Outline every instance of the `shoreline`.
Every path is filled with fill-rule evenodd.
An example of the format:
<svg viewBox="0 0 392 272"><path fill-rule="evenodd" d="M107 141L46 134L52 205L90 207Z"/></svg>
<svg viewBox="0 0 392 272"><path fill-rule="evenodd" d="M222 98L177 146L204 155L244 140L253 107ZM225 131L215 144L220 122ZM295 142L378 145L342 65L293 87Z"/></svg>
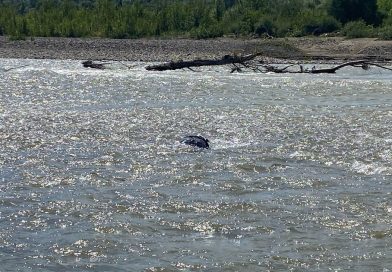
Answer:
<svg viewBox="0 0 392 272"><path fill-rule="evenodd" d="M228 54L250 54L256 52L263 52L263 57L267 58L282 59L288 62L293 61L334 62L361 59L369 59L377 61L392 61L392 41L380 41L372 38L352 39L347 39L340 37L314 37L267 39L250 39L222 38L206 40L178 39L117 39L95 38L47 38L37 37L24 40L10 41L6 36L0 36L0 58L39 59L105 60L128 61L161 62L184 60L220 58Z"/></svg>

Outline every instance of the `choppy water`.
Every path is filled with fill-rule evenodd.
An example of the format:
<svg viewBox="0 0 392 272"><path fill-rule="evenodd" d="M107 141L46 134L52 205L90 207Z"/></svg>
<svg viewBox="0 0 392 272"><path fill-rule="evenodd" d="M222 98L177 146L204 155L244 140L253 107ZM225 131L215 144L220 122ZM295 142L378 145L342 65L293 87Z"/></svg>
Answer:
<svg viewBox="0 0 392 272"><path fill-rule="evenodd" d="M141 63L129 70L120 66L104 71L82 69L77 61L48 61L0 59L0 271L384 271L392 271L392 74L375 69L368 71L345 69L335 75L294 75L230 74L227 69L213 69L200 71L145 72ZM210 139L211 149L202 151L181 145L178 140L186 134L200 134ZM26 65L28 66L6 72L4 68Z"/></svg>

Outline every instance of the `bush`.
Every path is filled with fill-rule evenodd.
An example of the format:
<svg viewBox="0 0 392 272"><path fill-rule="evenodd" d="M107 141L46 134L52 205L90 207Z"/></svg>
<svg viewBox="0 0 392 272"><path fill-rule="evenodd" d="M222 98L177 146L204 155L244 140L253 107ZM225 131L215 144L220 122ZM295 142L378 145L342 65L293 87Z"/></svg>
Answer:
<svg viewBox="0 0 392 272"><path fill-rule="evenodd" d="M214 38L223 36L224 33L223 32L218 26L214 25L212 26L207 27L205 26L201 26L197 28L192 30L190 33L190 37L192 38L199 39L203 39Z"/></svg>
<svg viewBox="0 0 392 272"><path fill-rule="evenodd" d="M26 40L26 36L20 33L15 33L17 34L10 35L8 38L9 41L17 41L24 40L22 41Z"/></svg>
<svg viewBox="0 0 392 272"><path fill-rule="evenodd" d="M241 21L234 21L225 26L226 31L225 32L230 34L234 34L235 36L239 36L251 34L252 32L252 28L247 22Z"/></svg>
<svg viewBox="0 0 392 272"><path fill-rule="evenodd" d="M384 17L383 24L384 26L388 25L392 26L392 15L389 16L385 18Z"/></svg>
<svg viewBox="0 0 392 272"><path fill-rule="evenodd" d="M381 39L386 40L392 40L392 25L387 25L379 29L378 33L378 37Z"/></svg>
<svg viewBox="0 0 392 272"><path fill-rule="evenodd" d="M341 28L341 24L334 18L329 16L326 16L322 17L314 17L304 22L300 29L303 35L313 35L318 36L322 34L327 33L333 32Z"/></svg>
<svg viewBox="0 0 392 272"><path fill-rule="evenodd" d="M259 20L259 22L255 24L254 29L255 27L255 34L259 36L266 34L270 36L275 36L276 34L276 27L274 23L270 18L266 17Z"/></svg>
<svg viewBox="0 0 392 272"><path fill-rule="evenodd" d="M342 34L349 38L359 38L370 37L374 37L374 30L373 26L367 25L363 20L359 20L359 21L348 22L343 28L342 30Z"/></svg>
<svg viewBox="0 0 392 272"><path fill-rule="evenodd" d="M293 32L294 32L292 24L288 21L283 19L278 18L278 19L276 22L276 29L277 27L276 33L277 37L282 37L293 36Z"/></svg>

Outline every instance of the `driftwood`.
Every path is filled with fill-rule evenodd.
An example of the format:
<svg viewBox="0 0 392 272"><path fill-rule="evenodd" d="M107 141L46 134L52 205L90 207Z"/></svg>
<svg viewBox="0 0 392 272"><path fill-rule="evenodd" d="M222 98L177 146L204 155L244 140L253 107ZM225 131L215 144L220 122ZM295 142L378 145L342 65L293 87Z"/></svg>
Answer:
<svg viewBox="0 0 392 272"><path fill-rule="evenodd" d="M342 64L331 68L319 69L315 69L309 70L309 73L317 74L322 73L336 73L336 71L344 67L348 66L352 66L361 65L361 69L362 68L365 70L369 69L369 65L370 63L364 60L357 60L359 61L355 61L347 62Z"/></svg>
<svg viewBox="0 0 392 272"><path fill-rule="evenodd" d="M87 60L87 61L82 62L83 67L88 68L99 69L103 69L107 68L105 66L106 63L96 63L91 60Z"/></svg>
<svg viewBox="0 0 392 272"><path fill-rule="evenodd" d="M254 53L256 54L242 55L226 55L219 59L200 59L185 61L181 60L176 62L172 61L171 62L147 66L145 69L151 71L162 71L184 69L188 69L192 71L194 67L213 66L232 65L231 73L237 72L241 72L245 69L261 73L298 73L319 74L323 73L330 74L335 73L339 70L347 66L358 67L368 71L372 65L387 70L392 71L392 69L368 60L357 60L346 62L345 63L328 68L323 68L317 69L314 65L312 69L306 68L300 64L289 64L284 67L268 64L265 59L257 60L256 58L262 55L261 53ZM106 69L107 62L93 62L92 60L89 60L82 62L84 68ZM133 67L120 62L121 64L129 69ZM297 66L298 69L292 68Z"/></svg>
<svg viewBox="0 0 392 272"><path fill-rule="evenodd" d="M186 68L192 70L193 67L224 65L232 65L231 73L236 72L242 72L244 68L256 72L266 73L270 72L275 73L305 73L314 74L329 73L327 74L335 73L340 69L348 66L359 67L366 70L373 66L392 71L392 69L376 63L365 60L357 60L348 62L329 68L317 69L315 66L311 69L304 68L304 66L299 64L291 64L281 68L281 67L268 64L263 60L256 62L255 58L261 55L261 53L252 54L243 56L231 55L226 55L219 59L209 59L185 61L179 61L147 66L145 70L154 71L161 71L182 69ZM295 70L291 68L298 65L299 69Z"/></svg>
<svg viewBox="0 0 392 272"><path fill-rule="evenodd" d="M244 64L254 59L261 54L257 53L243 56L239 56L233 55L235 56L227 55L224 56L220 59L213 59L215 60L207 59L201 60L183 61L171 62L155 65L146 66L146 70L153 71L159 71L174 70L187 68L189 69L193 67L212 66L220 65L239 64Z"/></svg>
<svg viewBox="0 0 392 272"><path fill-rule="evenodd" d="M371 62L364 60L355 60L357 61L352 61L348 62L329 68L316 69L314 65L312 69L306 69L301 65L297 65L299 66L299 70L288 70L288 68L293 66L295 65L290 65L283 68L279 68L271 65L264 65L260 66L264 69L264 72L285 73L308 73L313 74L330 73L328 74L335 73L340 69L348 66L359 67L365 70L369 70L371 66L375 66L383 69L392 71L392 69L376 63Z"/></svg>
<svg viewBox="0 0 392 272"><path fill-rule="evenodd" d="M82 62L83 67L87 68L100 69L102 69L101 70L110 68L110 65L109 67L106 65L109 65L113 63L113 62L117 62L128 69L130 69L135 67L138 65L128 65L124 63L121 61L103 62L95 62L91 60L87 60Z"/></svg>

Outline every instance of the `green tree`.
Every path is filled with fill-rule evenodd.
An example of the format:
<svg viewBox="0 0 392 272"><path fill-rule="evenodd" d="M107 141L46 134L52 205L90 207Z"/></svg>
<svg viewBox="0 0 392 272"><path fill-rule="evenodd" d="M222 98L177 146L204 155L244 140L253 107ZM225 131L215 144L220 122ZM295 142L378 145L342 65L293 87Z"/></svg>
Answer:
<svg viewBox="0 0 392 272"><path fill-rule="evenodd" d="M387 13L387 14L392 15L392 1L390 0L378 0L377 3L378 6L380 11Z"/></svg>
<svg viewBox="0 0 392 272"><path fill-rule="evenodd" d="M392 1L388 0L378 0L378 4L380 12L384 17L383 23L384 27L380 30L381 34L381 38L385 38L391 40L392 40Z"/></svg>
<svg viewBox="0 0 392 272"><path fill-rule="evenodd" d="M215 3L216 13L216 17L219 22L222 18L225 11L225 4L224 0L216 0Z"/></svg>
<svg viewBox="0 0 392 272"><path fill-rule="evenodd" d="M225 7L228 8L232 7L233 6L237 3L237 0L224 0Z"/></svg>
<svg viewBox="0 0 392 272"><path fill-rule="evenodd" d="M364 20L368 24L380 24L380 17L378 13L377 6L377 0L331 0L328 8L329 14L333 16L343 23L346 23L350 21Z"/></svg>
<svg viewBox="0 0 392 272"><path fill-rule="evenodd" d="M133 38L157 35L181 36L185 35L202 38L217 37L226 34L244 35L263 34L278 36L318 34L335 30L350 21L364 20L367 25L381 23L381 18L385 18L383 27L392 26L392 0L13 0L0 0L0 35L62 36L69 37L82 37L86 36L120 38ZM384 33L390 32L389 28L385 28Z"/></svg>

